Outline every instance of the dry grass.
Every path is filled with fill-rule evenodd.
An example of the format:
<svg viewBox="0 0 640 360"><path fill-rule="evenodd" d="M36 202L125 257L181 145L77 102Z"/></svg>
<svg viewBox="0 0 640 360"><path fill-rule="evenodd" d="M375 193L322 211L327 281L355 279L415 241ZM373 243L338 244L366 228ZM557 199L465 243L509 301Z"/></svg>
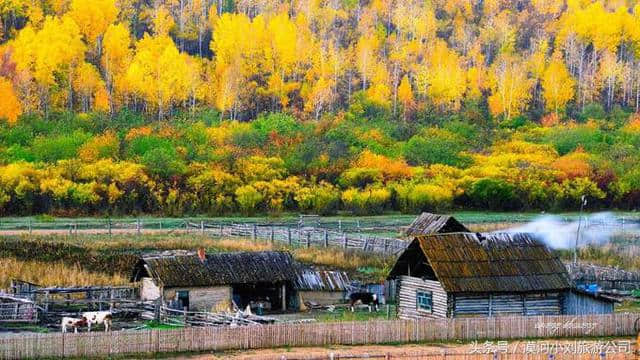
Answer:
<svg viewBox="0 0 640 360"><path fill-rule="evenodd" d="M504 230L524 225L522 223L506 222L489 222L487 223L465 224L471 231L476 232L492 232L497 231Z"/></svg>
<svg viewBox="0 0 640 360"><path fill-rule="evenodd" d="M19 279L35 283L46 286L72 286L95 285L120 285L128 283L128 279L118 274L113 275L91 272L84 270L77 264L66 264L62 262L56 262L24 261L13 258L0 258L0 288L8 288L12 279Z"/></svg>
<svg viewBox="0 0 640 360"><path fill-rule="evenodd" d="M247 239L221 239L189 234L161 235L140 235L142 236L118 235L111 238L105 235L77 236L46 235L42 236L22 236L17 238L16 245L34 248L42 248L34 243L63 245L43 252L56 252L44 257L36 252L31 260L39 260L22 273L16 271L9 278L14 277L26 280L34 279L36 283L44 283L38 277L48 272L48 267L63 266L69 272L80 272L97 276L102 275L105 281L126 282L126 274L130 269L131 260L123 261L124 257L118 254L133 254L150 251L179 249L186 250L195 250L201 246L211 252L234 251L258 251L281 250L290 251L296 260L308 264L312 264L331 269L342 269L354 274L359 270L365 269L367 273L359 273L360 277L373 281L382 280L395 259L372 254L350 251L346 252L337 248L301 248L289 247L285 245ZM88 280L72 276L61 275L51 277L51 284L56 285L70 284L79 285L92 283L98 285L101 280L95 277ZM90 263L75 265L56 264L56 261L64 261L72 264L78 261L78 254L86 251L94 261ZM0 256L27 259L28 254L5 250L4 254L0 251ZM67 250L66 245L80 247L73 251ZM86 271L90 269L99 271L104 268L105 274ZM106 272L117 272L111 278ZM61 270L59 274L65 273Z"/></svg>

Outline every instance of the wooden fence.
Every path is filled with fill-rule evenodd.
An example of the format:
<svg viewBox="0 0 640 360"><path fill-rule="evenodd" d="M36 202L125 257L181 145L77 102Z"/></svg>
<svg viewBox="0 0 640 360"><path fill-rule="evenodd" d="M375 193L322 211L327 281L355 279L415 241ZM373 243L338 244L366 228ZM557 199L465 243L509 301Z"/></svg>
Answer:
<svg viewBox="0 0 640 360"><path fill-rule="evenodd" d="M81 234L85 235L148 234L169 234L173 233L196 234L204 236L235 238L249 238L255 240L277 242L299 247L332 247L376 253L397 254L406 248L408 242L404 239L375 235L380 232L386 234L398 232L401 227L400 223L378 224L374 223L360 224L359 220L354 221L314 222L305 221L276 223L244 223L222 222L211 219L204 220L182 219L154 219L114 220L107 219L103 220L84 220L64 222L0 222L0 235L33 234L60 234L74 236Z"/></svg>
<svg viewBox="0 0 640 360"><path fill-rule="evenodd" d="M192 232L199 232L203 235L226 237L240 237L284 243L291 246L308 247L333 247L388 254L395 254L404 250L408 245L408 241L404 240L359 233L349 233L321 228L284 225L238 224L208 224L203 221L199 223L188 223L188 229Z"/></svg>
<svg viewBox="0 0 640 360"><path fill-rule="evenodd" d="M122 354L203 351L242 350L263 348L377 344L459 340L466 341L489 339L554 338L563 337L618 337L635 335L635 327L640 314L621 313L617 314L578 316L548 316L399 320L331 323L288 324L236 327L190 327L178 330L158 330L99 332L86 333L18 334L0 337L0 359L8 359L48 357L97 357Z"/></svg>

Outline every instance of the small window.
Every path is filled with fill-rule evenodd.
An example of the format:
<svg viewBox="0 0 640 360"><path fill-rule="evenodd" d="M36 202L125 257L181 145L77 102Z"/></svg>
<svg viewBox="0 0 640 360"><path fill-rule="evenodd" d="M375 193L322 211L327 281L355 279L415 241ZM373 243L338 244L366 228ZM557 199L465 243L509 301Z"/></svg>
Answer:
<svg viewBox="0 0 640 360"><path fill-rule="evenodd" d="M424 291L417 291L416 294L417 305L417 309L421 311L432 313L432 292Z"/></svg>

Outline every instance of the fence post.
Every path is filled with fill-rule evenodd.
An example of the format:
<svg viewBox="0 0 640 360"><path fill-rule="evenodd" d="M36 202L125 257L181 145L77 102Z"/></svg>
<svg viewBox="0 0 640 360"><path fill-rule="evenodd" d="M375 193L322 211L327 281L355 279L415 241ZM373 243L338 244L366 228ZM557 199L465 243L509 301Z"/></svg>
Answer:
<svg viewBox="0 0 640 360"><path fill-rule="evenodd" d="M29 235L32 235L32 223L30 218L28 221L28 225Z"/></svg>
<svg viewBox="0 0 640 360"><path fill-rule="evenodd" d="M369 241L369 238L367 237L364 238L363 251L367 252L366 251Z"/></svg>
<svg viewBox="0 0 640 360"><path fill-rule="evenodd" d="M347 237L346 233L343 233L343 245L344 249L347 249Z"/></svg>
<svg viewBox="0 0 640 360"><path fill-rule="evenodd" d="M325 228L324 233L324 247L327 248L328 248L329 244L328 243L328 232Z"/></svg>
<svg viewBox="0 0 640 360"><path fill-rule="evenodd" d="M112 226L111 219L109 216L107 223L109 237L113 236L112 235Z"/></svg>
<svg viewBox="0 0 640 360"><path fill-rule="evenodd" d="M138 235L142 234L141 233L141 228L142 226L141 221L138 217L136 220L136 230Z"/></svg>
<svg viewBox="0 0 640 360"><path fill-rule="evenodd" d="M201 233L204 237L205 233L204 221L202 221L201 219L200 225L201 231Z"/></svg>
<svg viewBox="0 0 640 360"><path fill-rule="evenodd" d="M270 238L270 240L273 244L274 240L274 227L275 226L271 225Z"/></svg>
<svg viewBox="0 0 640 360"><path fill-rule="evenodd" d="M220 227L220 237L224 236L223 235L223 228L224 226L221 222Z"/></svg>
<svg viewBox="0 0 640 360"><path fill-rule="evenodd" d="M311 244L311 233L309 230L307 233L306 239L307 237L306 242L307 248L309 248Z"/></svg>
<svg viewBox="0 0 640 360"><path fill-rule="evenodd" d="M257 225L255 224L253 224L252 239L252 240L256 240L257 236Z"/></svg>
<svg viewBox="0 0 640 360"><path fill-rule="evenodd" d="M291 228L288 225L287 228L287 241L289 246L293 245L292 244Z"/></svg>

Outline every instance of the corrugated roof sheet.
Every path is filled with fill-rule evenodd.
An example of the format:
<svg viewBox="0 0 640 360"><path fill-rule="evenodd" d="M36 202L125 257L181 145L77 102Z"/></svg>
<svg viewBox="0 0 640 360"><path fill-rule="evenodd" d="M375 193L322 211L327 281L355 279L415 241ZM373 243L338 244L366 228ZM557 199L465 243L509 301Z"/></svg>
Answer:
<svg viewBox="0 0 640 360"><path fill-rule="evenodd" d="M469 230L452 216L428 213L424 212L411 223L405 232L405 235L410 236L427 235L439 233L460 232L468 232Z"/></svg>
<svg viewBox="0 0 640 360"><path fill-rule="evenodd" d="M521 292L569 289L571 285L568 274L563 264L535 235L521 233L505 234L448 233L423 236L418 236L416 240L439 281L447 292Z"/></svg>
<svg viewBox="0 0 640 360"><path fill-rule="evenodd" d="M186 254L151 256L144 257L135 265L132 281L138 281L147 274L155 280L166 287L191 286L215 286L219 285L287 281L296 282L296 265L292 257L288 252L270 251L266 252L235 252L207 254L204 263L196 255Z"/></svg>
<svg viewBox="0 0 640 360"><path fill-rule="evenodd" d="M350 285L350 281L346 272L336 271L329 271L315 270L305 267L301 267L296 275L297 277L295 285L298 290L315 291L344 291L348 289Z"/></svg>

